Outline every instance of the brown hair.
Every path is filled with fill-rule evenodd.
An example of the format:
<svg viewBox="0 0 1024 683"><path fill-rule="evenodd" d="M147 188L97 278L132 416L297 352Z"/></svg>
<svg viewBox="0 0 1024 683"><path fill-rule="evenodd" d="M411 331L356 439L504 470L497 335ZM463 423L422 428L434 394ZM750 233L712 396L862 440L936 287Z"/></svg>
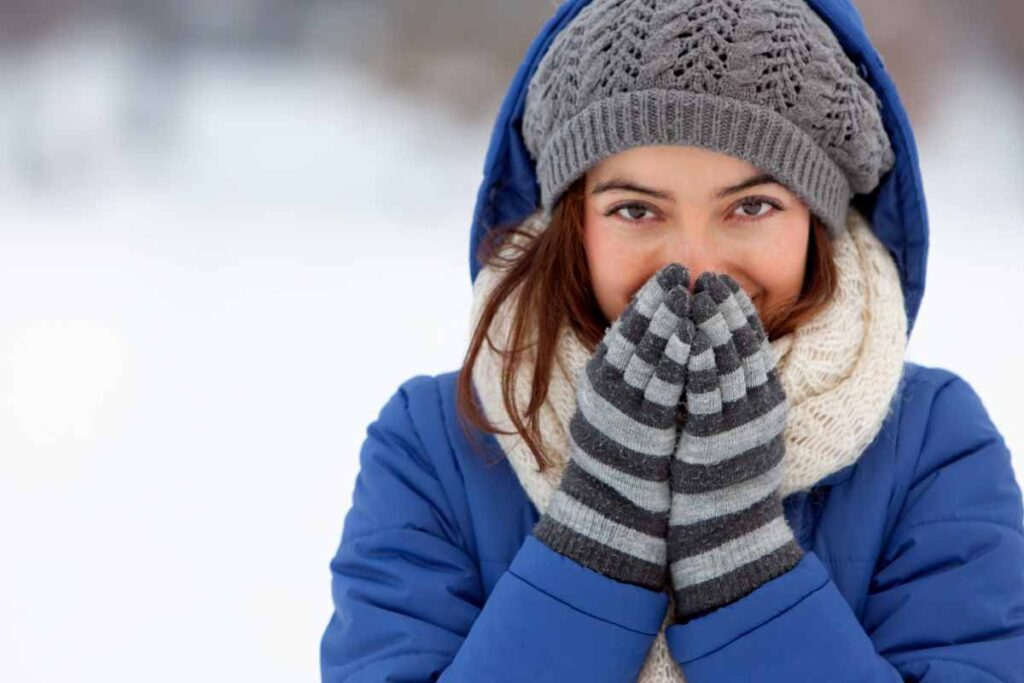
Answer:
<svg viewBox="0 0 1024 683"><path fill-rule="evenodd" d="M609 325L593 293L583 240L585 175L572 184L554 208L547 228L535 233L524 229L521 224L494 227L485 234L477 255L478 261L505 272L483 305L460 372L457 389L457 410L461 421L493 434L510 434L491 425L473 398L471 372L484 342L497 351L487 333L503 302L519 290L506 342L509 346L502 351L501 389L504 403L513 427L531 450L542 472L551 464L545 454L537 415L547 395L560 331L565 324L590 351L596 348ZM832 297L838 279L826 226L812 214L806 267L801 291L797 298L760 315L770 340L786 335L817 315ZM526 352L534 362L530 399L522 414L514 400L515 378ZM527 237L526 242L511 241L515 235Z"/></svg>

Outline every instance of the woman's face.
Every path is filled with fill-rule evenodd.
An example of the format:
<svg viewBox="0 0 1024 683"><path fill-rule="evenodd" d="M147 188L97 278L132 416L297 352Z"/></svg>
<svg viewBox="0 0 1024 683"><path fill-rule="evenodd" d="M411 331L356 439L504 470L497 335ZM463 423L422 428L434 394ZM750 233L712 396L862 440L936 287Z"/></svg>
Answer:
<svg viewBox="0 0 1024 683"><path fill-rule="evenodd" d="M692 285L704 270L727 274L741 284L763 318L764 312L799 296L804 275L810 230L810 209L785 187L770 179L756 167L737 158L696 147L673 145L660 145L633 148L602 160L587 172L585 186L584 243L597 302L609 322L617 319L633 295L661 266L677 261L690 269Z"/></svg>

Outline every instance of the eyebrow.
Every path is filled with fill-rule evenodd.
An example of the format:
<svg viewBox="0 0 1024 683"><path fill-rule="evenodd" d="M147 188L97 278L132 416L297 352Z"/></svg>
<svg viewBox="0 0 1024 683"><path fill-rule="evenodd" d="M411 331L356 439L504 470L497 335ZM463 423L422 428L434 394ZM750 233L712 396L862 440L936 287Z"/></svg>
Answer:
<svg viewBox="0 0 1024 683"><path fill-rule="evenodd" d="M591 192L592 196L604 192L614 190L624 190L652 196L658 198L674 201L673 195L669 192L643 186L621 178L613 178L597 185ZM771 174L763 173L751 177L737 184L723 188L714 194L715 199L721 199L747 188L764 184L780 184Z"/></svg>

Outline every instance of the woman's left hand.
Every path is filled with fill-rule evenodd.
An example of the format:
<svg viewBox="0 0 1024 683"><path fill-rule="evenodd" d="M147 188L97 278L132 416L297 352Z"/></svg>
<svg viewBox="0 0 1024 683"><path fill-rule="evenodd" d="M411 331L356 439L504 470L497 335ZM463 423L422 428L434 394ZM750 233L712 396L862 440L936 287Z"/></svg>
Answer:
<svg viewBox="0 0 1024 683"><path fill-rule="evenodd" d="M783 436L789 406L775 366L774 354L753 304L738 283L727 275L706 272L697 279L691 312L696 331L688 363L684 405L685 421L671 465L671 505L667 549L678 622L685 622L737 600L769 580L790 570L804 554L786 521L778 491L782 476Z"/></svg>

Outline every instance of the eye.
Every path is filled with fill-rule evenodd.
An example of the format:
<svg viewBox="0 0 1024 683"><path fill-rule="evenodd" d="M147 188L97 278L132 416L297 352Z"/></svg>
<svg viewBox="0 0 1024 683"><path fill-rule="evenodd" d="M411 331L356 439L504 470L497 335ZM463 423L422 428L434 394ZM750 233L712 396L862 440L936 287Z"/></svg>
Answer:
<svg viewBox="0 0 1024 683"><path fill-rule="evenodd" d="M603 215L610 216L614 215L619 218L628 223L645 223L650 221L645 220L641 220L636 217L637 213L642 215L645 212L653 214L653 212L648 206L638 203L630 203L617 206ZM627 211L625 215L621 212Z"/></svg>
<svg viewBox="0 0 1024 683"><path fill-rule="evenodd" d="M777 211L783 210L782 205L778 201L768 197L759 196L745 198L738 204L734 214L742 220L757 220L765 217ZM771 207L764 211L765 206Z"/></svg>

